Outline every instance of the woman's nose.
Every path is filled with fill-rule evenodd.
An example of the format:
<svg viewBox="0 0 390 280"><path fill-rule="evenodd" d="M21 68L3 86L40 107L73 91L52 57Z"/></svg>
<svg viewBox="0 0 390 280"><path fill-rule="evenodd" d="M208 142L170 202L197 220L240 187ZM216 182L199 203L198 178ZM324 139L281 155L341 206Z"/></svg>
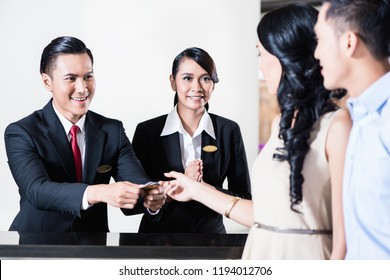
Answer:
<svg viewBox="0 0 390 280"><path fill-rule="evenodd" d="M196 81L195 80L192 86L192 91L195 92L202 92L203 90L201 85L200 82Z"/></svg>

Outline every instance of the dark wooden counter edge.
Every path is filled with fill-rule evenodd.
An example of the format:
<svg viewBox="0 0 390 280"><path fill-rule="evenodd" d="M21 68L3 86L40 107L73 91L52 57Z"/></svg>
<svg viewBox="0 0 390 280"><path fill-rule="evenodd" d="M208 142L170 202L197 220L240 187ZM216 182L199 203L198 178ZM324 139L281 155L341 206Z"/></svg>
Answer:
<svg viewBox="0 0 390 280"><path fill-rule="evenodd" d="M21 246L15 245L0 245L0 259L37 259L41 258L70 259L68 258L78 259L82 258L89 259L178 259L208 259L212 260L235 259L241 259L243 247L228 247L220 246L216 247L202 246L198 247L176 246L171 247L167 246L88 246L66 245L25 245Z"/></svg>

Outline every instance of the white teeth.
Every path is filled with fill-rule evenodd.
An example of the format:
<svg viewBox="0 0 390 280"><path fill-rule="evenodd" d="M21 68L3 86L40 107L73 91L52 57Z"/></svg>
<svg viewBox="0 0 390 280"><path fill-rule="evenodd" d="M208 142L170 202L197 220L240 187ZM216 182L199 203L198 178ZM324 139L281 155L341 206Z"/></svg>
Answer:
<svg viewBox="0 0 390 280"><path fill-rule="evenodd" d="M86 100L87 96L83 97L78 97L80 98L75 97L71 97L72 100L77 101L82 101Z"/></svg>
<svg viewBox="0 0 390 280"><path fill-rule="evenodd" d="M205 96L188 96L188 98L193 99L194 99L198 100L203 98Z"/></svg>

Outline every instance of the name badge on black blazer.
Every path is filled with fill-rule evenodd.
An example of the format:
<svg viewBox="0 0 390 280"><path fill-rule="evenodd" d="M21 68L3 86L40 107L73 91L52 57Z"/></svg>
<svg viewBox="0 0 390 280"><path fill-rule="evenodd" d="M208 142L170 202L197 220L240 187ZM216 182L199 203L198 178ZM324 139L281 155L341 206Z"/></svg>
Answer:
<svg viewBox="0 0 390 280"><path fill-rule="evenodd" d="M205 152L210 153L216 152L218 149L216 146L212 145L207 145L208 146L205 146L201 149Z"/></svg>
<svg viewBox="0 0 390 280"><path fill-rule="evenodd" d="M100 166L95 170L99 173L106 173L108 172L113 168L109 165L102 165Z"/></svg>

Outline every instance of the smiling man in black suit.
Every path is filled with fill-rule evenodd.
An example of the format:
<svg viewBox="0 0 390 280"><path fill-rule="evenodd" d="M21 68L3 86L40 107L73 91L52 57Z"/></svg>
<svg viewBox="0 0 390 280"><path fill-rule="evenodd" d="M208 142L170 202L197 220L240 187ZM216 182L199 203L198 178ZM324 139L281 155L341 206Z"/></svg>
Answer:
<svg viewBox="0 0 390 280"><path fill-rule="evenodd" d="M53 96L44 108L8 126L5 132L5 142L9 166L19 189L20 199L20 209L9 230L24 232L108 232L107 204L120 208L127 215L145 212L152 219L158 219L158 211L165 202L162 186L144 193L139 184L143 184L150 181L135 155L131 144L120 121L107 118L88 110L95 91L95 81L93 69L93 57L91 51L77 38L65 36L54 39L42 52L40 70L44 86ZM111 176L116 182L110 184Z"/></svg>

